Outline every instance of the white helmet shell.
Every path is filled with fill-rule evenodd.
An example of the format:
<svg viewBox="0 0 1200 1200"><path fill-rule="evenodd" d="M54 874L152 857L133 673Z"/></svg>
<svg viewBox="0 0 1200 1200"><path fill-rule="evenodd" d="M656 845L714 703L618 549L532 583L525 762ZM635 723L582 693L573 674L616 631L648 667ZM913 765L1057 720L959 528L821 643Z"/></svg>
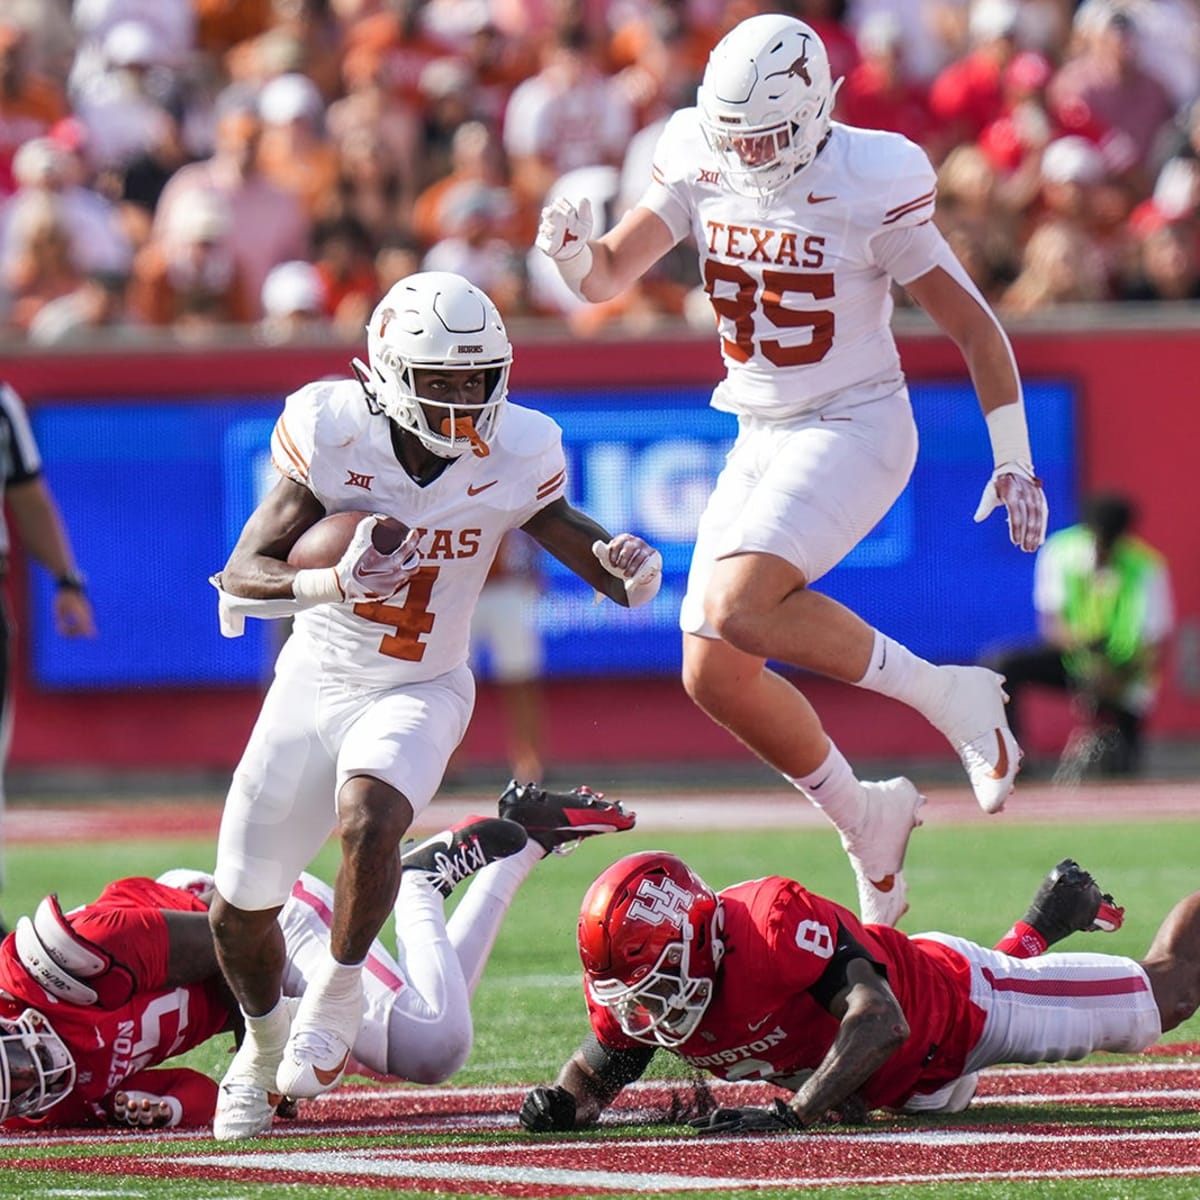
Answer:
<svg viewBox="0 0 1200 1200"><path fill-rule="evenodd" d="M779 14L766 14L745 19L731 30L711 52L697 96L701 127L711 149L723 160L723 172L733 191L766 200L813 160L830 127L837 86L832 83L828 56L820 37L805 22Z"/></svg>
<svg viewBox="0 0 1200 1200"><path fill-rule="evenodd" d="M418 272L395 283L375 309L368 326L368 366L364 386L379 409L437 455L455 459L469 450L481 457L488 453L488 445L495 435L507 394L512 351L501 316L488 296L463 277L449 272ZM431 401L417 396L415 370L485 372L486 394L482 405L461 405ZM431 429L425 409L442 409L444 414Z"/></svg>

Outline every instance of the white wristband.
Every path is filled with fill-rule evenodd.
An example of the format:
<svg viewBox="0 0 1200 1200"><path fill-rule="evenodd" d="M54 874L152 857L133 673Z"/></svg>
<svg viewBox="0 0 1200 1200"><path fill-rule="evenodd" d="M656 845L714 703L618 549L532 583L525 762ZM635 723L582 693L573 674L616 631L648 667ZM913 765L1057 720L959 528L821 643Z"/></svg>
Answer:
<svg viewBox="0 0 1200 1200"><path fill-rule="evenodd" d="M593 254L589 243L585 242L579 253L566 260L556 259L554 261L563 280L574 294L581 299L586 299L580 289L582 282L591 272L593 265Z"/></svg>
<svg viewBox="0 0 1200 1200"><path fill-rule="evenodd" d="M334 602L341 602L345 597L339 581L336 568L332 567L299 569L293 580L293 594L298 602L304 607L310 607L321 603Z"/></svg>
<svg viewBox="0 0 1200 1200"><path fill-rule="evenodd" d="M994 467L1008 463L1019 463L1032 467L1032 455L1023 402L1019 400L1014 403L1005 404L987 413L985 418L993 453Z"/></svg>

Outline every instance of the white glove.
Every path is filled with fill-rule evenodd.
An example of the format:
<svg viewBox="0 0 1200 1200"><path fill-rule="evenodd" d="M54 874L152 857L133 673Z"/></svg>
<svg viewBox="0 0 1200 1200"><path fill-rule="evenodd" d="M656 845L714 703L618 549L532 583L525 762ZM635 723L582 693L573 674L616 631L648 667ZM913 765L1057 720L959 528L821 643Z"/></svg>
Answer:
<svg viewBox="0 0 1200 1200"><path fill-rule="evenodd" d="M598 540L592 546L593 553L607 572L624 582L628 604L631 609L651 601L659 591L662 574L662 555L641 538L624 532L606 543Z"/></svg>
<svg viewBox="0 0 1200 1200"><path fill-rule="evenodd" d="M594 227L590 201L584 197L577 208L567 199L561 197L543 209L535 245L544 253L561 264L577 257L586 249Z"/></svg>
<svg viewBox="0 0 1200 1200"><path fill-rule="evenodd" d="M1010 538L1013 544L1028 552L1036 551L1045 540L1048 518L1048 506L1041 481L1034 475L1031 465L1019 462L1006 462L996 467L986 485L974 516L975 522L983 522L1001 503L1006 507Z"/></svg>
<svg viewBox="0 0 1200 1200"><path fill-rule="evenodd" d="M576 296L585 300L580 290L582 282L592 270L593 256L589 242L594 226L589 199L581 199L578 209L567 199L561 197L543 209L535 245L554 262L563 280Z"/></svg>
<svg viewBox="0 0 1200 1200"><path fill-rule="evenodd" d="M301 569L293 580L293 594L306 606L327 602L352 604L367 601L384 601L396 594L419 570L422 559L417 548L420 536L419 531L413 528L394 552L386 555L375 548L372 538L373 529L383 517L375 513L360 522L350 543L337 564L331 567Z"/></svg>

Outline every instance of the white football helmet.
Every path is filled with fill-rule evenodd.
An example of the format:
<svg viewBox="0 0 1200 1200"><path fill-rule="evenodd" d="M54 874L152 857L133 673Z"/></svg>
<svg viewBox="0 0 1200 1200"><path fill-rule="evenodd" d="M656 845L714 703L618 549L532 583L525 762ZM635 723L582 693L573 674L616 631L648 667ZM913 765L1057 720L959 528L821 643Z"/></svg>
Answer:
<svg viewBox="0 0 1200 1200"><path fill-rule="evenodd" d="M507 394L512 351L502 319L492 301L464 278L451 272L420 272L398 281L379 302L367 327L369 368L356 359L353 364L373 405L441 457L456 458L469 450L484 457L496 432ZM416 395L415 370L485 372L486 398L482 404L466 406L432 401ZM445 411L432 429L422 405Z"/></svg>
<svg viewBox="0 0 1200 1200"><path fill-rule="evenodd" d="M841 81L833 85L827 53L817 33L802 21L778 13L747 18L732 29L711 52L697 95L700 123L709 146L723 161L723 172L734 192L766 200L784 186L796 173L811 162L829 130L836 93Z"/></svg>
<svg viewBox="0 0 1200 1200"><path fill-rule="evenodd" d="M17 1019L0 1017L0 1123L11 1117L37 1117L45 1113L68 1094L75 1085L76 1068L73 1056L42 1014L33 1009L26 1009Z"/></svg>

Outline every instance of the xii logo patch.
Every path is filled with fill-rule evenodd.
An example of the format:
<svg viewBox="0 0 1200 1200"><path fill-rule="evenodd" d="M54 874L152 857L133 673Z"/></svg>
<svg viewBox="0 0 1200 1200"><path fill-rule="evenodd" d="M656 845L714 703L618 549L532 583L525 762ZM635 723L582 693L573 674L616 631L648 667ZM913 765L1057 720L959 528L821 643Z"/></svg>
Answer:
<svg viewBox="0 0 1200 1200"><path fill-rule="evenodd" d="M370 492L374 475L362 474L349 470L343 486L357 487Z"/></svg>
<svg viewBox="0 0 1200 1200"><path fill-rule="evenodd" d="M719 171L700 168L697 180L697 184L707 184L718 185L720 182L720 173Z"/></svg>

